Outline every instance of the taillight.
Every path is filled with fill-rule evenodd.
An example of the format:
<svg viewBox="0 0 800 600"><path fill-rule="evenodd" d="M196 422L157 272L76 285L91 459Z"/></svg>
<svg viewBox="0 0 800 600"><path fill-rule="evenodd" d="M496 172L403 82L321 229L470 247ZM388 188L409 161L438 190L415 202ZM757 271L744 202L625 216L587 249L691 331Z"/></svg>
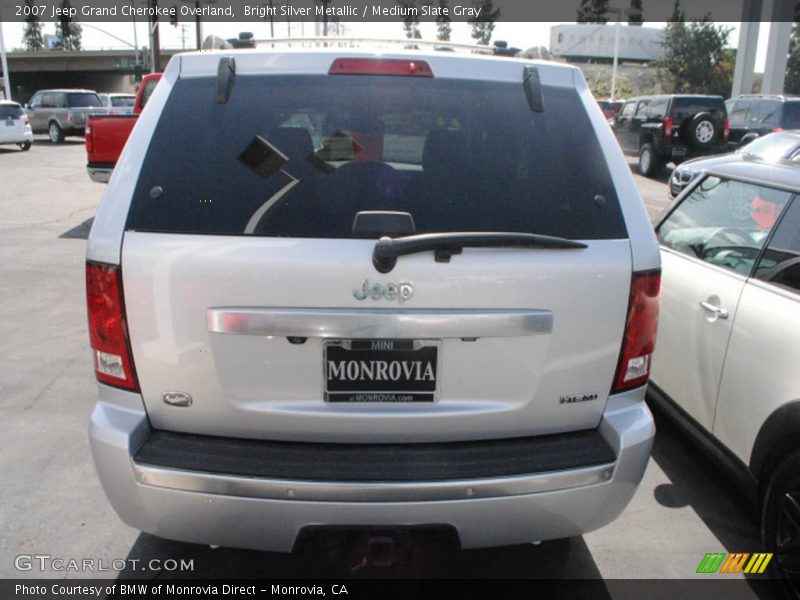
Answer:
<svg viewBox="0 0 800 600"><path fill-rule="evenodd" d="M378 75L424 77L433 77L433 73L427 62L407 59L377 59L355 58L339 58L334 60L329 71L329 75Z"/></svg>
<svg viewBox="0 0 800 600"><path fill-rule="evenodd" d="M780 132L784 131L784 128L782 127L776 127L772 129L772 132Z"/></svg>
<svg viewBox="0 0 800 600"><path fill-rule="evenodd" d="M91 121L86 123L85 132L85 145L87 153L93 153L93 141L91 125Z"/></svg>
<svg viewBox="0 0 800 600"><path fill-rule="evenodd" d="M134 391L138 391L133 362L128 339L121 285L119 267L100 263L86 262L86 282L89 336L92 349L97 381Z"/></svg>
<svg viewBox="0 0 800 600"><path fill-rule="evenodd" d="M669 116L665 118L663 126L663 138L671 138L672 133L673 121L673 117Z"/></svg>
<svg viewBox="0 0 800 600"><path fill-rule="evenodd" d="M723 137L723 141L727 142L729 140L730 132L730 122L728 118L726 117L724 121Z"/></svg>
<svg viewBox="0 0 800 600"><path fill-rule="evenodd" d="M659 296L661 276L660 270L633 274L625 332L612 393L617 393L646 384L650 375L651 360L655 345L659 305Z"/></svg>
<svg viewBox="0 0 800 600"><path fill-rule="evenodd" d="M26 126L28 126L30 123L28 119L25 119L24 124Z"/></svg>

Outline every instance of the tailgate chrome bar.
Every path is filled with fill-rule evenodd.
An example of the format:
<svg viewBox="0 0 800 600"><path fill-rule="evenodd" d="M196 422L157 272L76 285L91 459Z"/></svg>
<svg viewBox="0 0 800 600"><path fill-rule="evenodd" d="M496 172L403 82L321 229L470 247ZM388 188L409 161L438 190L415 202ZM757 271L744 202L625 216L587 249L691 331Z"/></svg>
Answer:
<svg viewBox="0 0 800 600"><path fill-rule="evenodd" d="M333 338L435 338L439 339L456 338L513 337L552 333L553 317L551 310L489 309L410 309L406 310L374 309L229 308L208 308L206 315L208 332L243 335Z"/></svg>
<svg viewBox="0 0 800 600"><path fill-rule="evenodd" d="M143 485L198 493L280 500L354 502L412 502L462 500L501 497L549 492L605 483L611 480L616 465L611 463L582 468L563 470L536 474L490 478L428 482L358 482L279 480L190 471L158 467L134 462L133 467L137 482Z"/></svg>

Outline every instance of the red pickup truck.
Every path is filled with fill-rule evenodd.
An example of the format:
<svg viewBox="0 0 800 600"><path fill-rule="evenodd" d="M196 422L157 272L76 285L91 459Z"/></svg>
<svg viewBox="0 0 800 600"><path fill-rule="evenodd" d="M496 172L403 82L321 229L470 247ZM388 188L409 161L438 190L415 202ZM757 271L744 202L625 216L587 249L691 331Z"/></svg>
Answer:
<svg viewBox="0 0 800 600"><path fill-rule="evenodd" d="M133 115L101 115L89 117L85 129L85 142L87 154L87 170L90 178L96 182L104 183L108 182L115 165L138 118L161 77L162 73L147 74L140 84L133 110Z"/></svg>

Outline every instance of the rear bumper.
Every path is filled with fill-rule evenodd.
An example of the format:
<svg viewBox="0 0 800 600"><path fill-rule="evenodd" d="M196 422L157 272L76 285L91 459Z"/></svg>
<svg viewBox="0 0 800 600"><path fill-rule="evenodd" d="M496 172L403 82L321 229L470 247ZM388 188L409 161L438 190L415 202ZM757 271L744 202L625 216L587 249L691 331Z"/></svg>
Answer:
<svg viewBox="0 0 800 600"><path fill-rule="evenodd" d="M113 166L95 166L91 165L87 165L87 171L89 176L92 181L100 183L108 183L113 171Z"/></svg>
<svg viewBox="0 0 800 600"><path fill-rule="evenodd" d="M8 134L0 130L0 144L11 144L32 143L33 139L33 135L29 127L26 132L18 133ZM1 121L0 125L2 125Z"/></svg>
<svg viewBox="0 0 800 600"><path fill-rule="evenodd" d="M476 477L474 472L457 479L430 479L423 481L349 481L331 478L325 481L236 475L153 465L152 454L146 463L137 452L145 446L152 433L139 396L100 385L101 398L92 415L89 434L96 467L105 492L121 519L133 527L162 537L190 542L276 551L290 551L301 529L308 526L386 526L449 525L455 528L463 548L495 546L579 535L612 522L630 501L646 467L655 431L651 414L642 400L644 389L614 396L609 402L598 431L610 451L611 463L604 459L589 466L510 476Z"/></svg>

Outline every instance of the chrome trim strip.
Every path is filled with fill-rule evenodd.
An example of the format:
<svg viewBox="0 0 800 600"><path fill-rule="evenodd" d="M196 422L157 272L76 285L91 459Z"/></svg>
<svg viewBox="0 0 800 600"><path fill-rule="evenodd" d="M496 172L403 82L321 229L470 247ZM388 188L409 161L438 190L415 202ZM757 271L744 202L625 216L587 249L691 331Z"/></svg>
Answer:
<svg viewBox="0 0 800 600"><path fill-rule="evenodd" d="M206 310L208 332L244 335L310 337L346 339L357 338L428 338L443 339L450 338L511 337L552 333L553 317L551 310L411 309L402 310L382 309L306 309L274 308L235 308L219 307Z"/></svg>
<svg viewBox="0 0 800 600"><path fill-rule="evenodd" d="M591 467L550 472L542 474L466 480L419 482L352 483L329 481L276 480L179 470L134 463L134 474L139 484L176 490L212 494L278 500L355 502L401 502L444 501L514 496L568 489L602 483L611 479L615 465L611 463Z"/></svg>
<svg viewBox="0 0 800 600"><path fill-rule="evenodd" d="M87 167L87 171L91 180L98 183L108 183L110 179L113 169L109 168L99 168Z"/></svg>

